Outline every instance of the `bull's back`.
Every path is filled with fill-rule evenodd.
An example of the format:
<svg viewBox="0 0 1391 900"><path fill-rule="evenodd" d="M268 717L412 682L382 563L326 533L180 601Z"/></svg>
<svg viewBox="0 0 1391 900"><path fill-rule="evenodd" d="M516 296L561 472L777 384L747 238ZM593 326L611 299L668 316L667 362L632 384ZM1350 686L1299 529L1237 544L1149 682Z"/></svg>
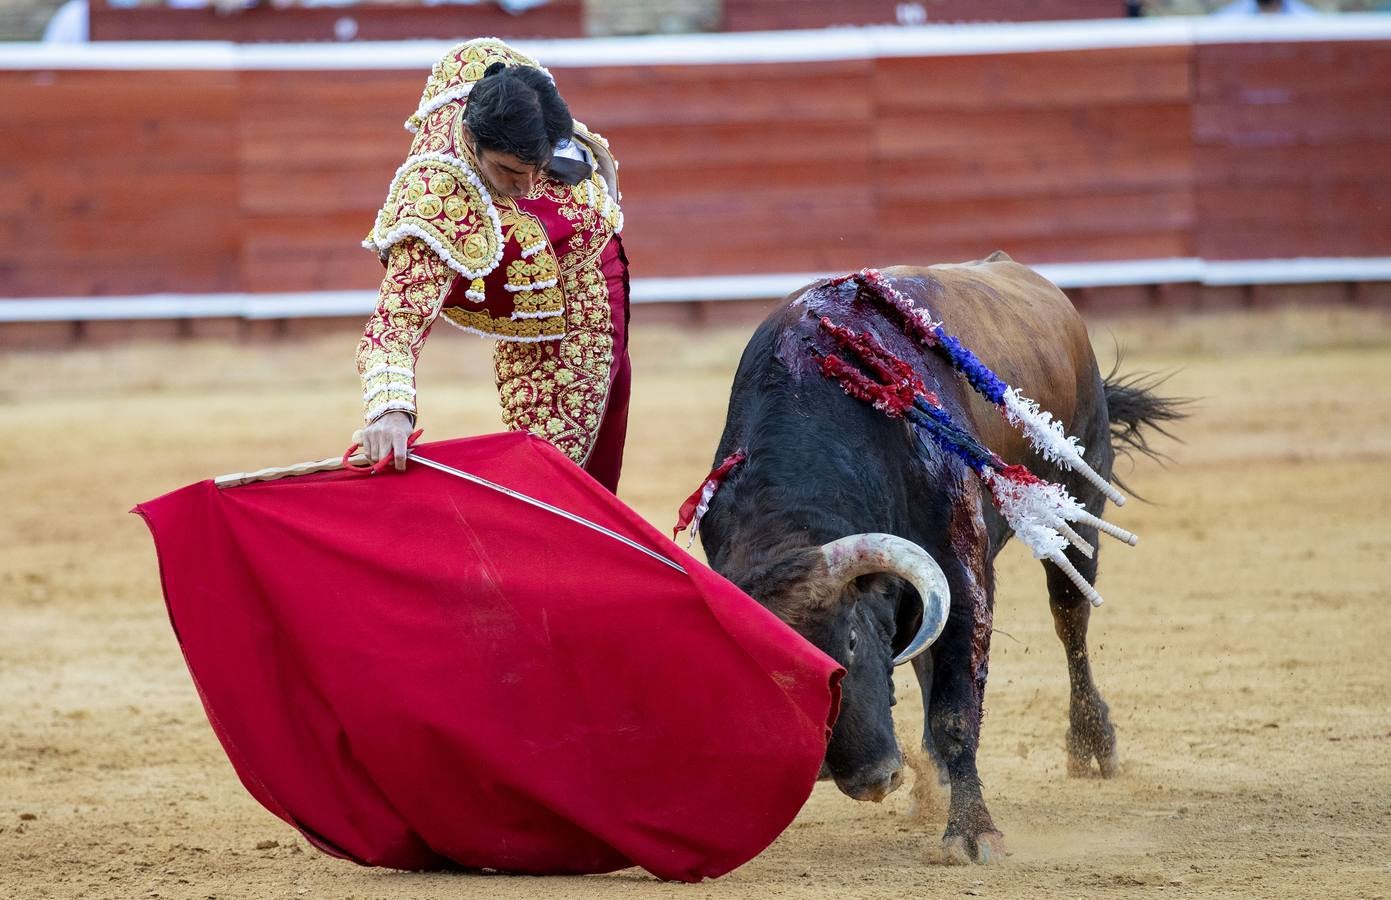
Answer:
<svg viewBox="0 0 1391 900"><path fill-rule="evenodd" d="M1059 418L1070 432L1093 429L1095 415L1104 413L1102 387L1084 322L1065 294L1035 271L998 252L985 259L969 263L883 269L901 289L929 308L935 317L998 376ZM1022 462L1028 449L1022 437L988 402L973 393L968 408L980 439L1010 462Z"/></svg>

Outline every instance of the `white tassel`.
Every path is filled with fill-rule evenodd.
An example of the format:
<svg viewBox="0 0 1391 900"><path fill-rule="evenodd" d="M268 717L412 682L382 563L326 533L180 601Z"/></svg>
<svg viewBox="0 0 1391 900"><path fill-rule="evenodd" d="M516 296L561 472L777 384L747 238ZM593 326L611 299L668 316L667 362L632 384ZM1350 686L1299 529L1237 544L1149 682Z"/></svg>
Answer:
<svg viewBox="0 0 1391 900"><path fill-rule="evenodd" d="M1008 421L1023 432L1028 440L1045 459L1079 473L1117 506L1123 506L1127 499L1088 465L1082 457L1084 450L1075 438L1067 435L1063 426L1034 401L1027 398L1016 388L1008 388L1004 393L1003 410ZM934 322L928 309L916 305L876 269L866 268L858 274L874 286L903 312L912 315L930 332L942 326L940 322Z"/></svg>
<svg viewBox="0 0 1391 900"><path fill-rule="evenodd" d="M1088 465L1082 457L1084 450L1075 437L1068 436L1063 427L1049 412L1042 410L1036 402L1025 397L1015 388L1010 388L1004 394L1004 408L1007 419L1022 431L1038 452L1047 460L1079 473L1117 506L1123 506L1127 499Z"/></svg>
<svg viewBox="0 0 1391 900"><path fill-rule="evenodd" d="M1020 538L1033 552L1036 558L1045 559L1057 566L1094 607L1102 605L1103 599L1066 557L1064 548L1069 540L1090 559L1094 550L1067 524L1067 520L1080 521L1082 517L1092 518L1060 485L1044 482L1025 484L1012 481L988 470L984 477L1003 515Z"/></svg>
<svg viewBox="0 0 1391 900"><path fill-rule="evenodd" d="M1047 483L1022 484L1010 480L988 469L982 477L990 489L998 507L1013 531L1038 559L1050 558L1053 554L1062 552L1069 543L1059 528L1079 510L1074 500L1059 486Z"/></svg>
<svg viewBox="0 0 1391 900"><path fill-rule="evenodd" d="M1031 550L1036 558L1047 559L1062 552L1069 542L1088 558L1092 558L1095 551L1068 523L1074 523L1091 526L1132 546L1139 541L1135 535L1091 514L1060 485L1049 482L1019 483L992 471L987 470L982 476L1002 514L1014 532Z"/></svg>

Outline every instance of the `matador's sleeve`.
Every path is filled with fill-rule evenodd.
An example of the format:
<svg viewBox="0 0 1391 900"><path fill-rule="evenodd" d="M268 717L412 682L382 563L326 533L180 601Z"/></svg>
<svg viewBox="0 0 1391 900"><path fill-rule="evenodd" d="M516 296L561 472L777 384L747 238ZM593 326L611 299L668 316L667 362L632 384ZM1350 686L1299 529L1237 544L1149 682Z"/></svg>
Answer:
<svg viewBox="0 0 1391 900"><path fill-rule="evenodd" d="M397 410L416 415L415 369L420 350L456 275L423 240L408 238L392 244L376 308L368 321L356 355L357 368L362 378L365 421L370 423L387 412Z"/></svg>

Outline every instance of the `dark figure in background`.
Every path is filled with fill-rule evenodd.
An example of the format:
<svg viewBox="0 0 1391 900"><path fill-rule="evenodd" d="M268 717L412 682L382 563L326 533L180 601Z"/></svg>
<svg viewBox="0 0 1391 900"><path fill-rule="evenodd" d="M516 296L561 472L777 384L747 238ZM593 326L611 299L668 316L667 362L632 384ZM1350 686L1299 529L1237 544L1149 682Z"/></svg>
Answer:
<svg viewBox="0 0 1391 900"><path fill-rule="evenodd" d="M1215 17L1240 17L1262 15L1280 15L1296 17L1307 17L1319 15L1320 11L1299 0L1236 0L1236 2L1220 7L1211 14Z"/></svg>

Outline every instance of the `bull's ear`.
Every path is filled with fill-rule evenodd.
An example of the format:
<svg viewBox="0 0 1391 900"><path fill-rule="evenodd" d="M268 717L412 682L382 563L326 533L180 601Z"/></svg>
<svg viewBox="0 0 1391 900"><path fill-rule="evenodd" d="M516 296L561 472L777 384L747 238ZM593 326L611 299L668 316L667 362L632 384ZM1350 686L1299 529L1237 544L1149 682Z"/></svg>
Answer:
<svg viewBox="0 0 1391 900"><path fill-rule="evenodd" d="M818 547L804 547L779 554L769 561L727 576L738 587L790 624L807 619L818 605L808 591L816 575L825 576L825 563Z"/></svg>

